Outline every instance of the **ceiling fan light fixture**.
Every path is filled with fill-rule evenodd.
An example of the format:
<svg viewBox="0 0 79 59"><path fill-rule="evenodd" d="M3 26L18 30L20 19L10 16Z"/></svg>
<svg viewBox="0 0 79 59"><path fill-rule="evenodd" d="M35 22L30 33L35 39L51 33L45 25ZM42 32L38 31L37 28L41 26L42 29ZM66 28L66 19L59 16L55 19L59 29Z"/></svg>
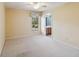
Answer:
<svg viewBox="0 0 79 59"><path fill-rule="evenodd" d="M41 5L38 4L34 5L34 9L38 9L40 6Z"/></svg>
<svg viewBox="0 0 79 59"><path fill-rule="evenodd" d="M31 2L29 4L33 5L35 3Z"/></svg>
<svg viewBox="0 0 79 59"><path fill-rule="evenodd" d="M40 5L42 5L40 3L36 2L30 2L30 4L34 7L32 8L37 9L41 7Z"/></svg>

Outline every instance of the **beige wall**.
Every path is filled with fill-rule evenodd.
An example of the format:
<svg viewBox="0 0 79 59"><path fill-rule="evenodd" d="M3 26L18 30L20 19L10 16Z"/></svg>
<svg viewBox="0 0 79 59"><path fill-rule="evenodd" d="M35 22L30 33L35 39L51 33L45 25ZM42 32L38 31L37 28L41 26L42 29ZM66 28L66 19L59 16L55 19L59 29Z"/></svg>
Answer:
<svg viewBox="0 0 79 59"><path fill-rule="evenodd" d="M54 27L53 38L56 40L60 40L64 42L74 46L79 47L79 3L68 3L55 9L52 14L54 19L53 22L53 29Z"/></svg>
<svg viewBox="0 0 79 59"><path fill-rule="evenodd" d="M6 8L6 37L7 39L12 39L13 38L25 37L25 36L28 37L29 36L35 35L40 33L40 25L39 25L39 28L37 32L32 31L32 20L30 15L30 11L20 10L19 9L11 9L11 8ZM39 24L40 24L40 23Z"/></svg>
<svg viewBox="0 0 79 59"><path fill-rule="evenodd" d="M4 10L5 12L3 3L0 3L0 55L4 44L5 38L5 15L4 12L5 14Z"/></svg>

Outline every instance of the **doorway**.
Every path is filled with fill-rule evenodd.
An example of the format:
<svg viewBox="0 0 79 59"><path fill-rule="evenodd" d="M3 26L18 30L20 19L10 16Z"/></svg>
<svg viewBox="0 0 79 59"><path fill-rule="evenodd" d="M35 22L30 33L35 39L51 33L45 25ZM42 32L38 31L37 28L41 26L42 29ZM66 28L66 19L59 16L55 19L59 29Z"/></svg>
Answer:
<svg viewBox="0 0 79 59"><path fill-rule="evenodd" d="M43 15L41 19L41 32L43 35L50 36L52 35L52 17L50 13Z"/></svg>
<svg viewBox="0 0 79 59"><path fill-rule="evenodd" d="M52 33L51 21L51 15L46 15L45 20L45 22L46 26L45 24L46 30L46 35L51 35Z"/></svg>

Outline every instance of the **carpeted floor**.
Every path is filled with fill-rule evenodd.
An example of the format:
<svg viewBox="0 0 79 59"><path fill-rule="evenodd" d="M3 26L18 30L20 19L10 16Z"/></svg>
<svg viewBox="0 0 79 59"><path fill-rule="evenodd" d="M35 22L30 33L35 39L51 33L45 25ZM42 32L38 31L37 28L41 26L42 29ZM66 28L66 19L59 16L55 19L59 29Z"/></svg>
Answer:
<svg viewBox="0 0 79 59"><path fill-rule="evenodd" d="M74 57L79 56L79 49L74 48L64 44L58 41L52 39L52 38L40 35L36 35L38 36L28 37L30 38L24 38L16 39L6 40L6 42L2 52L2 55L0 56L5 57Z"/></svg>

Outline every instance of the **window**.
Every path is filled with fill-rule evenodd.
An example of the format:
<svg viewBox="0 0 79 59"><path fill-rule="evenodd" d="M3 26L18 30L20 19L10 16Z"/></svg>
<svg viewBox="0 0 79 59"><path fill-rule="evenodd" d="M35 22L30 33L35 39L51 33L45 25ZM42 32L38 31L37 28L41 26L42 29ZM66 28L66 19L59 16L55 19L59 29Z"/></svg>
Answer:
<svg viewBox="0 0 79 59"><path fill-rule="evenodd" d="M33 31L37 31L38 29L38 17L36 16L32 16L32 27Z"/></svg>

